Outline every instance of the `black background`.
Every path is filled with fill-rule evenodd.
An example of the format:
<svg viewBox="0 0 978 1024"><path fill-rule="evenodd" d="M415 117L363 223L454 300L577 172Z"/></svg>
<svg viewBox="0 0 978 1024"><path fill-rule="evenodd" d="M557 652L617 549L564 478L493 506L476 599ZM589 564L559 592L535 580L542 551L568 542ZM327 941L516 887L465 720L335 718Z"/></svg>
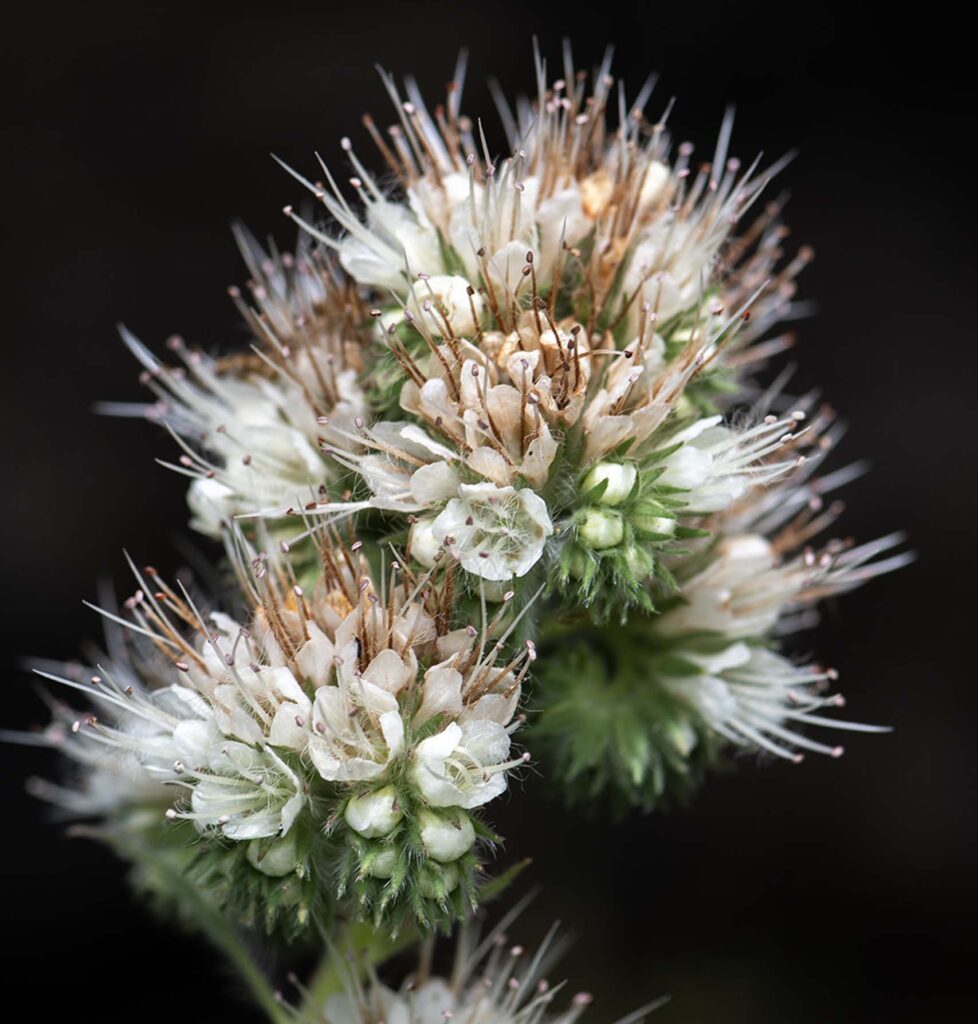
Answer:
<svg viewBox="0 0 978 1024"><path fill-rule="evenodd" d="M119 319L156 348L174 330L210 348L243 336L223 289L243 278L227 227L234 216L288 244L294 235L279 210L301 194L267 155L271 150L312 174L315 150L340 167L339 137L348 133L369 153L358 115L388 109L372 61L418 76L428 96L439 96L462 43L472 48L467 109L493 115L483 81L495 72L508 92L531 87L531 34L555 61L562 34L573 38L580 65L591 66L609 41L633 93L653 68L662 73L653 109L677 95L672 130L709 152L726 100L738 103L735 153L801 151L783 177L794 241L812 243L818 256L801 283L820 311L801 327L797 388L818 384L852 424L844 451L873 460L873 474L848 488L845 529L863 538L906 527L920 556L917 564L830 607L813 645L841 671L851 717L894 725L893 735L852 739L843 760L742 769L711 781L689 811L612 824L585 822L547 799L537 778L492 813L510 842L505 858L533 854L532 881L545 885L521 930L531 940L557 915L579 936L564 968L600 999L588 1019L610 1020L645 997L671 991L674 1000L656 1022L960 1022L978 1019L973 969L978 831L974 758L975 430L970 422L975 384L974 76L968 33L950 7L795 4L533 6L502 0L466 5L370 3L288 9L283 4L86 6L66 15L36 4L4 23L3 320L3 621L11 666L20 654L71 655L98 624L79 604L105 572L126 587L120 548L172 568L185 518L180 482L152 463L172 447L148 426L94 417L93 399L140 399L136 368L113 333ZM24 774L53 770L43 752L1 749L4 795L0 886L7 999L27 997L34 1020L91 1014L100 1021L254 1020L203 944L155 922L128 898L123 870L108 852L63 835L21 790ZM28 678L7 670L1 724L20 727L44 717Z"/></svg>

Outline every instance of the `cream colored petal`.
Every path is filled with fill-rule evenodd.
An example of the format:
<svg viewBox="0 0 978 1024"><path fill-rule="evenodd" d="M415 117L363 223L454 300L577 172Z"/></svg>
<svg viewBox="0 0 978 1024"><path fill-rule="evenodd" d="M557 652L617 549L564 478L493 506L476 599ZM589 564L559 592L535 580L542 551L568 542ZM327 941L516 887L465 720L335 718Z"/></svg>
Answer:
<svg viewBox="0 0 978 1024"><path fill-rule="evenodd" d="M461 690L463 679L457 669L451 663L432 666L425 674L422 686L422 702L413 720L415 726L419 727L439 713L445 713L454 717L461 713L463 709Z"/></svg>

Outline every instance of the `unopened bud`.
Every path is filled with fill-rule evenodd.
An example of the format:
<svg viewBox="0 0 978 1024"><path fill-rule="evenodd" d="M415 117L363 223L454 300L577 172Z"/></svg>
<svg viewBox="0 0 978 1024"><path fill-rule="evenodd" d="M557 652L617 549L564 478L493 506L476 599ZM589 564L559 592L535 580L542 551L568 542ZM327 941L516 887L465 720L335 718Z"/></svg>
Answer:
<svg viewBox="0 0 978 1024"><path fill-rule="evenodd" d="M277 840L255 839L248 844L246 854L249 863L257 870L270 877L281 878L295 871L299 863L297 844L294 833Z"/></svg>
<svg viewBox="0 0 978 1024"><path fill-rule="evenodd" d="M625 562L632 575L638 579L643 579L651 574L654 566L653 557L638 544L629 544L625 551Z"/></svg>
<svg viewBox="0 0 978 1024"><path fill-rule="evenodd" d="M697 745L697 733L688 721L684 718L668 722L666 726L666 732L672 743L683 757L688 757Z"/></svg>
<svg viewBox="0 0 978 1024"><path fill-rule="evenodd" d="M426 568L430 568L434 565L436 557L441 549L441 544L432 531L433 518L420 518L411 527L409 537L409 547L411 555L419 564Z"/></svg>
<svg viewBox="0 0 978 1024"><path fill-rule="evenodd" d="M624 527L621 517L613 512L596 509L591 509L587 513L579 531L581 541L595 550L601 550L613 547L620 543L624 535Z"/></svg>
<svg viewBox="0 0 978 1024"><path fill-rule="evenodd" d="M472 848L476 837L472 823L468 815L460 811L437 813L429 811L421 811L418 819L422 844L427 854L431 859L443 863L449 863L456 860Z"/></svg>
<svg viewBox="0 0 978 1024"><path fill-rule="evenodd" d="M675 518L666 516L644 515L636 515L629 518L634 527L647 533L659 536L672 536L677 524Z"/></svg>
<svg viewBox="0 0 978 1024"><path fill-rule="evenodd" d="M392 786L387 786L379 790L352 799L348 802L344 815L347 824L355 831L366 838L377 838L389 834L402 818L402 812L397 805L396 792Z"/></svg>
<svg viewBox="0 0 978 1024"><path fill-rule="evenodd" d="M593 489L603 482L607 482L605 489L598 499L599 504L607 506L617 506L627 498L633 489L637 476L637 470L634 464L626 463L598 462L587 474L583 483L583 489L585 493Z"/></svg>
<svg viewBox="0 0 978 1024"><path fill-rule="evenodd" d="M458 870L454 864L449 863L435 867L436 874L433 878L426 873L421 876L418 887L422 895L427 898L439 900L456 889L459 879Z"/></svg>
<svg viewBox="0 0 978 1024"><path fill-rule="evenodd" d="M394 850L390 849L384 849L373 857L366 872L370 876L383 880L391 878L394 872L396 861L396 855Z"/></svg>

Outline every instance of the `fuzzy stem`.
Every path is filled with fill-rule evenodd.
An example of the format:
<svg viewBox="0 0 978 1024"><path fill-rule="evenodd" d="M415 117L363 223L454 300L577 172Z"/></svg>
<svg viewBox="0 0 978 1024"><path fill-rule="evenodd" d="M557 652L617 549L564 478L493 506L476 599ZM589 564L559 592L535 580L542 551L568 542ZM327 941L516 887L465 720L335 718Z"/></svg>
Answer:
<svg viewBox="0 0 978 1024"><path fill-rule="evenodd" d="M194 923L227 958L234 967L248 988L255 1002L262 1008L271 1024L290 1024L291 1018L283 1008L264 973L257 964L235 928L184 875L169 859L164 850L152 849L133 837L92 828L75 828L72 833L102 840L129 859L161 874L170 888L172 894L182 905Z"/></svg>
<svg viewBox="0 0 978 1024"><path fill-rule="evenodd" d="M304 1024L311 1024L322 1019L323 1007L330 997L344 990L343 976L351 971L351 964L341 961L347 951L354 954L352 969L363 975L418 940L418 933L412 926L394 938L382 930L366 923L348 922L339 927L332 935L323 934L327 948L308 985L300 1016Z"/></svg>
<svg viewBox="0 0 978 1024"><path fill-rule="evenodd" d="M404 932L394 936L368 923L348 921L339 925L332 934L320 927L326 950L308 985L300 1014L301 1024L316 1024L323 1020L323 1008L330 997L344 990L343 977L351 972L351 965L340 960L349 952L353 954L352 969L363 977L390 958L423 938L416 927L407 927ZM525 858L488 883L480 891L480 902L488 902L507 889L531 861Z"/></svg>
<svg viewBox="0 0 978 1024"><path fill-rule="evenodd" d="M283 1008L265 974L256 962L235 928L201 894L194 886L186 883L180 873L165 863L162 868L175 886L185 890L182 894L195 921L215 946L221 950L240 975L257 1004L262 1008L271 1024L288 1024L290 1018Z"/></svg>

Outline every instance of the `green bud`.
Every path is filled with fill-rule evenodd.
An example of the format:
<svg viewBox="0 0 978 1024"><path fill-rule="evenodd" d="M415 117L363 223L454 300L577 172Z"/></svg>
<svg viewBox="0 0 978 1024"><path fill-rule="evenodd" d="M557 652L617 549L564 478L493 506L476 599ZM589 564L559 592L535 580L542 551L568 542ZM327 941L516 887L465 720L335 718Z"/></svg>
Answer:
<svg viewBox="0 0 978 1024"><path fill-rule="evenodd" d="M367 870L367 874L375 878L386 880L392 877L396 864L396 852L392 849L384 849L375 856L371 861Z"/></svg>
<svg viewBox="0 0 978 1024"><path fill-rule="evenodd" d="M437 874L433 877L426 873L420 877L418 887L421 895L427 898L439 900L453 891L457 887L459 880L458 868L452 863L432 867Z"/></svg>
<svg viewBox="0 0 978 1024"><path fill-rule="evenodd" d="M379 790L353 798L347 804L344 815L346 821L350 828L365 838L377 838L389 834L399 822L403 813L397 805L396 792L392 786L386 786Z"/></svg>
<svg viewBox="0 0 978 1024"><path fill-rule="evenodd" d="M257 839L250 841L246 850L247 860L255 869L272 878L284 877L295 871L299 864L298 852L296 839L294 833L277 840Z"/></svg>
<svg viewBox="0 0 978 1024"><path fill-rule="evenodd" d="M621 517L616 513L599 509L589 509L579 531L581 541L597 551L613 547L620 543L624 535L624 527Z"/></svg>
<svg viewBox="0 0 978 1024"><path fill-rule="evenodd" d="M635 544L629 544L624 553L625 561L628 569L637 579L641 579L651 574L654 566L654 561L652 556L640 546Z"/></svg>
<svg viewBox="0 0 978 1024"><path fill-rule="evenodd" d="M567 565L569 575L577 579L581 579L585 578L591 567L592 560L583 552L578 548L573 548L569 553L569 557Z"/></svg>
<svg viewBox="0 0 978 1024"><path fill-rule="evenodd" d="M607 506L616 506L622 503L632 491L637 475L637 469L633 464L625 463L599 462L587 473L583 483L583 489L585 493L606 481L606 488L598 499L599 504Z"/></svg>
<svg viewBox="0 0 978 1024"><path fill-rule="evenodd" d="M697 733L687 719L676 718L666 724L666 733L673 744L683 757L689 757L696 746L698 741Z"/></svg>
<svg viewBox="0 0 978 1024"><path fill-rule="evenodd" d="M676 529L676 519L668 516L634 515L630 520L634 527L648 533L667 536L671 536Z"/></svg>

